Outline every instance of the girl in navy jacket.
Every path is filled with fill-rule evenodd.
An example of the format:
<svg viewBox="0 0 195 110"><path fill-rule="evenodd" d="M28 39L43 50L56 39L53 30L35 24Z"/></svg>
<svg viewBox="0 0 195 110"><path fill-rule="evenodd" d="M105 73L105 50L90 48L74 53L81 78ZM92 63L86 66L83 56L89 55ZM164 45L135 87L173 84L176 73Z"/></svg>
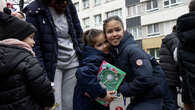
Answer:
<svg viewBox="0 0 195 110"><path fill-rule="evenodd" d="M109 43L107 41L104 36L103 31L94 29L93 29L86 31L83 35L83 40L85 45L83 51L82 55L82 59L81 64L76 73L77 83L74 94L74 110L109 110L109 107L106 107L98 103L95 99L100 98L109 103L114 99L114 96L110 95L112 94L115 92L113 91L107 92L106 89L101 86L98 81L97 76L99 69L100 66L103 60L110 61L106 60L106 59L110 58L108 54L110 49Z"/></svg>
<svg viewBox="0 0 195 110"><path fill-rule="evenodd" d="M113 47L113 55L115 55L115 66L116 66L121 69L127 73L126 77L123 83L120 87L119 90L122 94L123 96L127 97L131 97L131 103L128 105L127 110L162 110L163 100L164 95L167 88L167 84L165 80L165 76L164 73L157 62L142 49L141 49L133 38L133 36L127 32L125 32L123 24L121 19L117 16L113 16L105 20L103 26L105 35L108 41Z"/></svg>

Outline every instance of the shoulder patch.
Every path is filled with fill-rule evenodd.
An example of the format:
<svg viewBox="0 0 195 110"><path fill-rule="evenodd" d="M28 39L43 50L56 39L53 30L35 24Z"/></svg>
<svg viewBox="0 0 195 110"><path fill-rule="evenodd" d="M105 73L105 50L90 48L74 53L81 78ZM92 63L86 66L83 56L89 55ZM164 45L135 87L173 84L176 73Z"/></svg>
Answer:
<svg viewBox="0 0 195 110"><path fill-rule="evenodd" d="M137 59L136 62L137 66L142 66L143 64L143 63L142 59Z"/></svg>

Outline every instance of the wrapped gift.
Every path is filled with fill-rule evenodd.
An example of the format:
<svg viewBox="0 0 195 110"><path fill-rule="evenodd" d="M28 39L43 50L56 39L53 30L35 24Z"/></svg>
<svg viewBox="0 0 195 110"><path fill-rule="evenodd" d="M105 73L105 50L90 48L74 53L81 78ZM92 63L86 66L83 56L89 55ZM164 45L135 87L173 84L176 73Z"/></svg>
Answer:
<svg viewBox="0 0 195 110"><path fill-rule="evenodd" d="M98 76L97 76L100 81L101 86L107 90L108 91L117 91L117 90L122 82L126 74L125 72L114 66L105 61L103 61L100 67L98 74ZM96 100L96 101L105 106L108 106L108 104L99 98L97 99Z"/></svg>

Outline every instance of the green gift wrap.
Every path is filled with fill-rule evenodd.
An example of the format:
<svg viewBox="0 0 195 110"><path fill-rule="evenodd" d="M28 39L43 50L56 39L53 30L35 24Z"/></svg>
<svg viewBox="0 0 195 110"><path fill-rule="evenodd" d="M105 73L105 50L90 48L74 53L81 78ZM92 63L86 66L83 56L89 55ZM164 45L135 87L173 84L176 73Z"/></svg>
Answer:
<svg viewBox="0 0 195 110"><path fill-rule="evenodd" d="M103 61L100 67L98 74L98 76L97 76L100 81L101 86L107 90L108 91L117 91L117 90L122 82L126 74L125 72L114 66L105 61ZM96 98L96 101L105 106L109 106L107 105L109 104L104 101L98 98L97 100Z"/></svg>

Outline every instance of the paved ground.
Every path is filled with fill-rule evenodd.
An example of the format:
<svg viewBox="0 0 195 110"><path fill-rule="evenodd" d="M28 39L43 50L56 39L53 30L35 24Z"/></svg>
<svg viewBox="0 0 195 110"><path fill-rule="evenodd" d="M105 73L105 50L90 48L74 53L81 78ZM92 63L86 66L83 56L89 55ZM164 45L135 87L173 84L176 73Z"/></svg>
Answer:
<svg viewBox="0 0 195 110"><path fill-rule="evenodd" d="M118 98L110 104L110 110L115 110L116 107L119 106L123 107L123 110L125 110L124 103L122 96ZM183 107L183 103L181 101L181 96L179 93L178 98L178 102L179 106ZM129 102L129 98L127 98L127 105ZM179 108L179 110L180 110L180 109Z"/></svg>

